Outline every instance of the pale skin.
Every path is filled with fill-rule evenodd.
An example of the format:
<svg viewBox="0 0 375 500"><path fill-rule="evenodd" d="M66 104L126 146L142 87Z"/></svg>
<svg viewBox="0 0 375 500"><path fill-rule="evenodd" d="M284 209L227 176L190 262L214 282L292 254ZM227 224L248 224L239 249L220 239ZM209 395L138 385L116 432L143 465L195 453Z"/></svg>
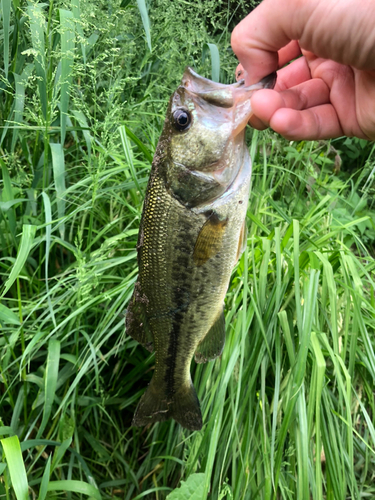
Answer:
<svg viewBox="0 0 375 500"><path fill-rule="evenodd" d="M253 84L279 68L277 83L274 90L260 90L252 95L251 102L254 114L249 123L258 130L270 127L290 140L311 140L335 138L343 135L375 140L375 0L265 0L236 27L232 34L232 47L240 62L236 72L237 78L244 78L247 85Z"/></svg>

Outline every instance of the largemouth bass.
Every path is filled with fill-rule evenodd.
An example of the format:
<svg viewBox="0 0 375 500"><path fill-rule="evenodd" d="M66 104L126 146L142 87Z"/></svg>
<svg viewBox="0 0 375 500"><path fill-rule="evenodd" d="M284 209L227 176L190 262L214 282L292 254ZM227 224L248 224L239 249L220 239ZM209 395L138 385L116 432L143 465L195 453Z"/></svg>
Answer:
<svg viewBox="0 0 375 500"><path fill-rule="evenodd" d="M150 385L140 400L132 424L138 426L173 418L185 428L193 430L202 429L202 419L200 405L190 375L190 365L194 354L196 362L201 363L214 359L222 353L225 340L224 299L232 271L246 243L245 220L250 186L251 162L244 138L246 125L251 114L250 96L256 89L273 87L276 75L271 75L256 85L245 87L243 81L230 85L215 83L196 74L191 68L186 68L181 84L170 99L163 131L156 149L145 199L137 246L139 275L128 309L126 321L127 333L149 350L155 352L155 368Z"/></svg>

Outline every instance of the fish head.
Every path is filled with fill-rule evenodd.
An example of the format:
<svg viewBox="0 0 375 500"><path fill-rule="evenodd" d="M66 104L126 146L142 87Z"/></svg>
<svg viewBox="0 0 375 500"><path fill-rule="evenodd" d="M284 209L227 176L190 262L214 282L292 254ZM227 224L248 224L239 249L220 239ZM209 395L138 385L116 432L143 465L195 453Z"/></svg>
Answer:
<svg viewBox="0 0 375 500"><path fill-rule="evenodd" d="M188 67L184 73L181 84L171 97L162 136L159 143L163 151L163 156L166 160L163 164L162 173L167 187L174 197L187 207L195 207L212 201L227 191L239 173L247 150L244 139L246 125L252 113L250 99L253 92L262 88L272 88L275 82L275 74L250 87L246 87L243 80L231 85L220 84L202 77Z"/></svg>

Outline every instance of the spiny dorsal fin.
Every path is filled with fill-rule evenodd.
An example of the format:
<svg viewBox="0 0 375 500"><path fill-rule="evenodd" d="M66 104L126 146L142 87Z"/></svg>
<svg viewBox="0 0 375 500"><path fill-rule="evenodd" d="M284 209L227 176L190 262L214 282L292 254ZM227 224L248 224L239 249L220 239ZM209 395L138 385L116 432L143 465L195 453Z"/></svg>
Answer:
<svg viewBox="0 0 375 500"><path fill-rule="evenodd" d="M208 219L204 224L198 236L195 246L193 256L194 262L198 267L203 265L211 258L218 254L221 249L224 234L228 219L220 220L217 214L213 212L207 213Z"/></svg>
<svg viewBox="0 0 375 500"><path fill-rule="evenodd" d="M198 346L195 353L195 361L198 363L204 363L208 361L212 360L220 356L223 350L225 342L225 323L224 312L222 311L204 338Z"/></svg>

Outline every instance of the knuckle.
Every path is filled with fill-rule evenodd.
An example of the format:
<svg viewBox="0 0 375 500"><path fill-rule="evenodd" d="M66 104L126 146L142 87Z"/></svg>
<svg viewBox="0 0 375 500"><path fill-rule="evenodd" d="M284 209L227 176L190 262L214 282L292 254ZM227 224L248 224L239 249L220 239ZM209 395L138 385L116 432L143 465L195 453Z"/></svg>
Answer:
<svg viewBox="0 0 375 500"><path fill-rule="evenodd" d="M233 50L236 54L237 49L241 46L240 38L241 40L239 24L237 25L232 32L231 37L231 45L233 49Z"/></svg>

